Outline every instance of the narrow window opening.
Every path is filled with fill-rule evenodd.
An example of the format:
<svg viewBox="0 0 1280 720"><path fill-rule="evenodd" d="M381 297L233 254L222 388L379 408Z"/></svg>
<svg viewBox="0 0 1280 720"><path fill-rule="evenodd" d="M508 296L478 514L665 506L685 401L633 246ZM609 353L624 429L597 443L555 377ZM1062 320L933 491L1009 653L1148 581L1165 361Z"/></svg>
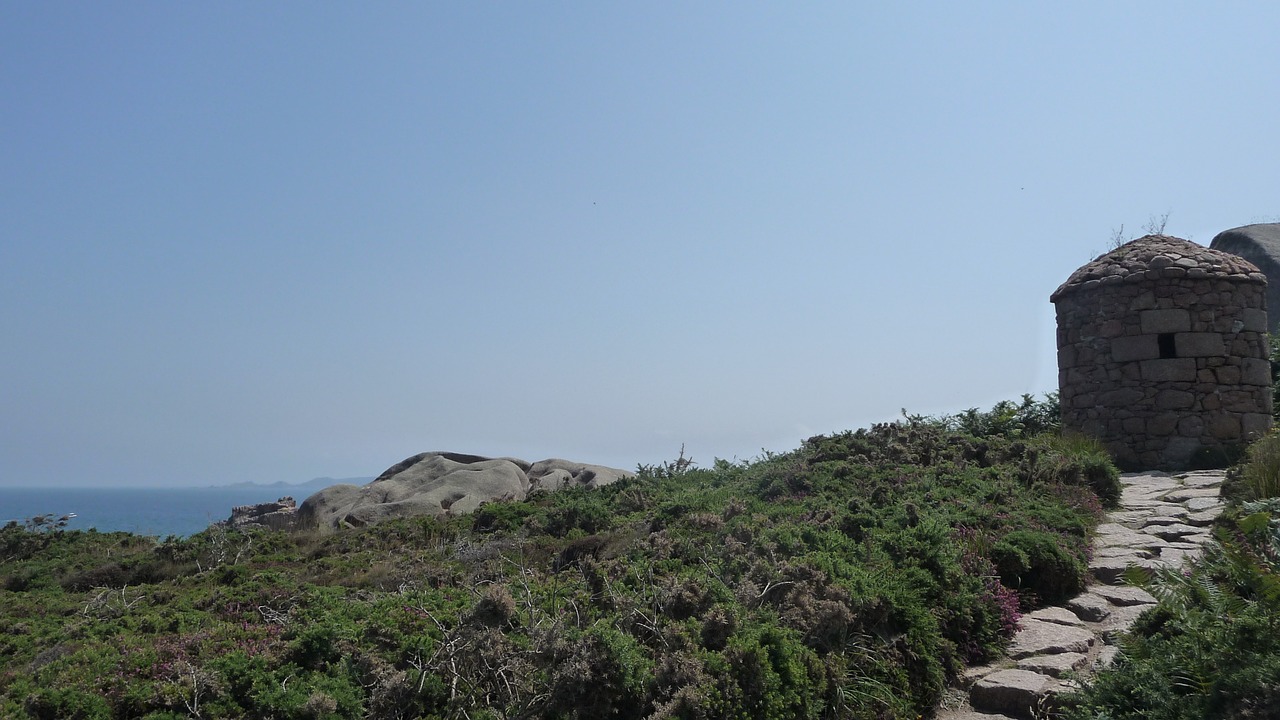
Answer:
<svg viewBox="0 0 1280 720"><path fill-rule="evenodd" d="M1177 357L1174 337L1174 333L1163 333L1158 335L1158 339L1159 357L1162 359L1175 358Z"/></svg>

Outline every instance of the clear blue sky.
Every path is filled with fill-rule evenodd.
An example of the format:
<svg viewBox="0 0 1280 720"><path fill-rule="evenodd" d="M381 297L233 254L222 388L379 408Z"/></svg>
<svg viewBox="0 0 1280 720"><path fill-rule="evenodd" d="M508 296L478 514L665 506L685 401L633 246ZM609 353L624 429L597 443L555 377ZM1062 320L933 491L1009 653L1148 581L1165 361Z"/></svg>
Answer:
<svg viewBox="0 0 1280 720"><path fill-rule="evenodd" d="M1206 244L1221 229L1279 218L1280 7L1274 3L544 3L9 2L0 7L0 484L202 484L375 474L417 451L447 450L540 459L554 456L626 467L674 458L682 443L699 463L791 449L809 435L864 426L910 412L944 413L1056 388L1051 290L1101 250L1122 223L1130 236L1167 211L1168 232Z"/></svg>

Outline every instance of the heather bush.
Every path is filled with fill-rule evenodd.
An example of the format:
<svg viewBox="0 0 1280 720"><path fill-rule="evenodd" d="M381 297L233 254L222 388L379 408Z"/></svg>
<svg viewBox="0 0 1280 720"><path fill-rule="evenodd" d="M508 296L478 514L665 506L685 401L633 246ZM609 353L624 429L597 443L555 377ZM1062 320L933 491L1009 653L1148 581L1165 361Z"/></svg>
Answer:
<svg viewBox="0 0 1280 720"><path fill-rule="evenodd" d="M488 503L468 517L402 519L328 535L216 529L159 542L126 535L0 528L0 712L19 718L104 711L109 717L446 718L522 717L911 718L927 714L966 664L992 658L1014 632L1020 606L1057 597L1082 579L1087 537L1114 472L1104 457L1033 433L1052 427L1050 403L1025 399L949 419L917 418L809 439L795 451L697 469L685 455L600 490L569 489L512 503Z"/></svg>

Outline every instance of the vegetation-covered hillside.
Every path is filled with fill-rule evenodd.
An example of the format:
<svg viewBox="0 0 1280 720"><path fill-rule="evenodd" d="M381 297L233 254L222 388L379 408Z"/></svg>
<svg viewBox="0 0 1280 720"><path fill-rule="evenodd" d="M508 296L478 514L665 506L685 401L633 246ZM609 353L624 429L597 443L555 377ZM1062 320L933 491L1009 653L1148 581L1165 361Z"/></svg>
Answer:
<svg viewBox="0 0 1280 720"><path fill-rule="evenodd" d="M210 530L185 540L11 526L0 530L0 716L18 718L911 718L929 714L949 680L967 664L992 657L1010 636L1020 610L1066 598L1082 588L1090 529L1118 489L1115 470L1096 446L1055 436L1053 404L1026 401L946 419L918 418L810 440L793 452L695 470L684 460L642 469L638 477L598 490L542 495L525 502L489 504L471 516L400 521L327 535Z"/></svg>

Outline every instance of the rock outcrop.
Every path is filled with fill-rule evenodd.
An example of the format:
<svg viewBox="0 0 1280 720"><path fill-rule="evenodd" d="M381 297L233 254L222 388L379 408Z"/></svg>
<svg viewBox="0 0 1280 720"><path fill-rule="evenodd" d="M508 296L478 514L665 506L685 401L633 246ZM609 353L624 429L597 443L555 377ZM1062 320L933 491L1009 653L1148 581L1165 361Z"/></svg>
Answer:
<svg viewBox="0 0 1280 720"><path fill-rule="evenodd" d="M264 527L270 529L287 529L293 526L297 511L297 504L291 496L285 496L274 502L237 506L232 509L230 517L226 520L215 523L215 527L224 527L236 529L250 527Z"/></svg>
<svg viewBox="0 0 1280 720"><path fill-rule="evenodd" d="M1270 312L1269 331L1275 333L1280 325L1280 222L1248 225L1223 231L1213 238L1208 247L1240 257L1256 266L1268 278L1267 305Z"/></svg>
<svg viewBox="0 0 1280 720"><path fill-rule="evenodd" d="M567 487L593 488L607 485L633 474L618 469L551 458L533 463L514 458L492 458L451 452L429 452L413 456L393 466L365 486L337 485L321 490L305 500L298 512L295 527L330 531L344 526L359 527L398 517L470 513L486 502L497 500L522 500L534 493L555 491Z"/></svg>

